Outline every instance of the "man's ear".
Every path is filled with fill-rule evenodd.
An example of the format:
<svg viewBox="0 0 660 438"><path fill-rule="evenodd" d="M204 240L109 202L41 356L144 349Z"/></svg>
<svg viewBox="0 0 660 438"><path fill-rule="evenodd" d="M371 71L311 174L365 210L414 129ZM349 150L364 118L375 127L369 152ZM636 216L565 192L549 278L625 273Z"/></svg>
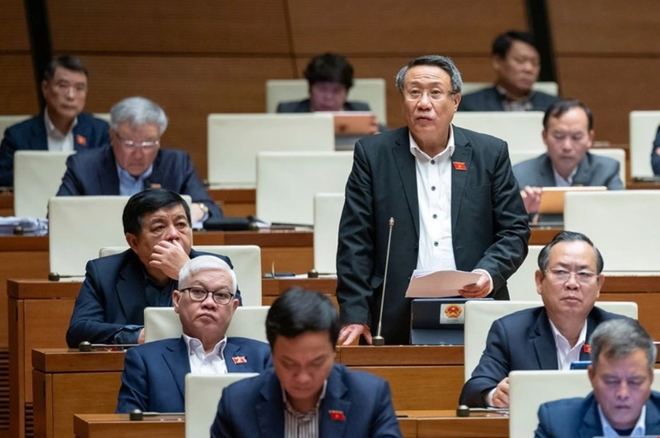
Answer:
<svg viewBox="0 0 660 438"><path fill-rule="evenodd" d="M126 241L131 249L137 254L138 238L137 236L132 233L125 233L125 237Z"/></svg>
<svg viewBox="0 0 660 438"><path fill-rule="evenodd" d="M175 313L179 314L179 303L181 299L182 294L179 290L174 290L172 294L172 300Z"/></svg>
<svg viewBox="0 0 660 438"><path fill-rule="evenodd" d="M41 89L42 93L44 96L45 97L47 89L49 84L47 80L45 79L43 79L41 83Z"/></svg>

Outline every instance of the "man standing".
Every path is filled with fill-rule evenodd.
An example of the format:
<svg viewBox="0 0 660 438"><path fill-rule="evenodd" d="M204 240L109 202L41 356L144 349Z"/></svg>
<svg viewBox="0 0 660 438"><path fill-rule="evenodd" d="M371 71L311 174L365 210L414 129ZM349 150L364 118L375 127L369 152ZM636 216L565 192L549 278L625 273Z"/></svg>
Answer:
<svg viewBox="0 0 660 438"><path fill-rule="evenodd" d="M236 298L237 284L236 275L226 262L214 256L199 256L189 261L182 269L179 275L179 284L172 296L175 311L180 317L183 335L179 338L155 341L128 350L125 359L125 366L118 398L117 413L129 413L134 410L162 412L184 412L185 374L224 374L230 372L263 372L270 363L270 352L267 344L255 340L236 337L227 338L226 333L239 302Z"/></svg>
<svg viewBox="0 0 660 438"><path fill-rule="evenodd" d="M104 121L82 112L85 105L88 88L88 71L79 59L71 56L62 56L51 61L44 73L42 84L42 92L47 105L42 112L28 120L9 127L6 131L0 147L0 186L13 186L13 164L14 153L18 150L78 151L95 148L109 143L108 124Z"/></svg>
<svg viewBox="0 0 660 438"><path fill-rule="evenodd" d="M407 127L360 140L355 147L353 168L346 185L346 198L340 224L337 264L338 278L337 290L342 326L339 342L351 343L362 334L370 344L372 332L377 325L384 280L388 275L383 316L383 335L387 344L405 344L409 342L410 318L410 302L404 296L413 269L475 271L481 275L476 284L466 286L460 293L468 299L489 296L499 299L509 299L505 282L522 263L527 253L527 243L530 233L526 214L510 164L506 143L499 139L452 126L451 122L461 100L462 79L458 70L449 58L433 55L414 59L397 74L396 84L401 95L403 115ZM389 272L385 272L390 218L394 218L390 256Z"/></svg>
<svg viewBox="0 0 660 438"><path fill-rule="evenodd" d="M587 397L558 400L541 405L538 413L539 425L535 433L535 438L590 438L596 436L612 437L627 436L639 437L646 436L656 436L660 434L660 393L650 390L654 377L654 366L657 353L657 349L648 333L635 320L624 319L605 322L597 328L590 339L592 364L589 366L588 373L593 390Z"/></svg>
<svg viewBox="0 0 660 438"><path fill-rule="evenodd" d="M518 31L509 31L496 37L493 43L492 50L493 59L492 64L496 74L495 86L465 95L459 108L462 111L545 111L558 97L531 89L537 80L540 70L540 57L533 38L530 33Z"/></svg>

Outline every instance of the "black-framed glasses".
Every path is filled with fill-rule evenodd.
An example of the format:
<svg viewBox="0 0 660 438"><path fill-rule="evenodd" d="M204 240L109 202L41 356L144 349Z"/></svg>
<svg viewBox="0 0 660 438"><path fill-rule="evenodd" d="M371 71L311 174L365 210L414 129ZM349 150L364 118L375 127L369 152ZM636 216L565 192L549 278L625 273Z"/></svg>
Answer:
<svg viewBox="0 0 660 438"><path fill-rule="evenodd" d="M192 300L197 302L201 302L205 301L209 294L211 294L214 302L219 305L225 305L231 302L235 294L223 291L208 291L203 288L199 287L190 287L181 289L182 292L188 292Z"/></svg>

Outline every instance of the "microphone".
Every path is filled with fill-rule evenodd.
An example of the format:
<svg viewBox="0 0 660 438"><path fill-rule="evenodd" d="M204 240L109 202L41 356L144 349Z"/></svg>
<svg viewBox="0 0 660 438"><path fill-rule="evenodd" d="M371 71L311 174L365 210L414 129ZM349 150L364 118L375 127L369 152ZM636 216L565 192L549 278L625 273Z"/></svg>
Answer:
<svg viewBox="0 0 660 438"><path fill-rule="evenodd" d="M383 284L383 288L381 300L380 313L378 323L377 335L372 338L372 342L374 346L381 346L385 344L385 340L381 335L384 304L385 298L387 278L389 262L391 245L392 232L394 224L394 220L392 216L388 221L389 228L389 232L387 248L386 253L385 270Z"/></svg>

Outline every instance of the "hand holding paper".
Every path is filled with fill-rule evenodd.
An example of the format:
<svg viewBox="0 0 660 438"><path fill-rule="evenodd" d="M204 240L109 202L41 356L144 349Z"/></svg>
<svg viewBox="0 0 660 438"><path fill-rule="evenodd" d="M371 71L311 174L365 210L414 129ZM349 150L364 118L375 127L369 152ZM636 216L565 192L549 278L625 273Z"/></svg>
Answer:
<svg viewBox="0 0 660 438"><path fill-rule="evenodd" d="M477 272L451 271L421 271L415 270L411 278L406 294L406 298L438 298L462 295L466 291L471 295L466 297L470 298L484 287L478 283L482 281L482 275L486 276L486 291L489 287L488 275Z"/></svg>

